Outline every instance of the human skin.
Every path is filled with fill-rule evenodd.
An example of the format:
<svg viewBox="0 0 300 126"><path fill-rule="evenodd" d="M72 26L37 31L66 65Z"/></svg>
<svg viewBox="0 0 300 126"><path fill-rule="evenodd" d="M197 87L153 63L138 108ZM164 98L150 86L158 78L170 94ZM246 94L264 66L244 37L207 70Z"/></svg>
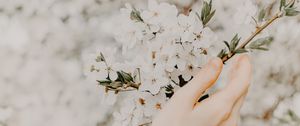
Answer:
<svg viewBox="0 0 300 126"><path fill-rule="evenodd" d="M185 86L178 90L162 110L156 116L153 121L152 126L237 126L239 122L240 118L240 110L243 103L248 90L251 78L251 65L250 60L248 55L241 55L236 57L231 67L227 84L224 88L218 91L208 98L200 102L197 101L203 94L209 88L215 83L219 76L222 70L223 66L221 59L217 58L210 60L193 79Z"/></svg>

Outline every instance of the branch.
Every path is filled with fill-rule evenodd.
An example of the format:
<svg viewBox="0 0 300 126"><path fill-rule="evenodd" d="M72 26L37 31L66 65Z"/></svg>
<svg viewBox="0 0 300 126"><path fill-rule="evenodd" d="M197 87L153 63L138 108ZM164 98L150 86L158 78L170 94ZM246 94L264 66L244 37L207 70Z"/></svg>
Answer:
<svg viewBox="0 0 300 126"><path fill-rule="evenodd" d="M270 19L264 24L256 29L256 31L247 38L238 48L239 49L243 49L258 35L265 29L270 25L276 20L280 18L281 16L282 18L282 13L280 12L278 13ZM237 54L234 52L232 53L226 54L222 59L223 63L224 63L234 56L235 55Z"/></svg>
<svg viewBox="0 0 300 126"><path fill-rule="evenodd" d="M138 125L140 126L148 126L152 124L152 122L148 122L146 123Z"/></svg>
<svg viewBox="0 0 300 126"><path fill-rule="evenodd" d="M285 9L286 9L286 7L290 7L287 9L296 9L292 7L294 6L295 0L290 0L287 4L283 5L285 8L282 10L280 5L280 9L278 13L277 13L264 24L261 26L256 28L256 31L247 38L237 49L238 50L245 50L245 47L259 34L270 25L276 20L284 16L285 15L287 15L287 13ZM224 63L234 56L235 54L236 56L236 52L229 52L229 53L224 55L223 57L222 55L222 59L223 63ZM298 11L294 10L295 12L299 13ZM294 16L294 14L293 14L289 16ZM282 2L284 0L280 1Z"/></svg>

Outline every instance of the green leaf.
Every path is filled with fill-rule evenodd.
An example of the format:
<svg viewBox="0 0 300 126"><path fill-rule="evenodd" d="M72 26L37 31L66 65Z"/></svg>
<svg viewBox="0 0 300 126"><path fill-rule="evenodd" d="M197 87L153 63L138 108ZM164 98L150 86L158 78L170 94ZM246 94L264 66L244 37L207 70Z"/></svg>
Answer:
<svg viewBox="0 0 300 126"><path fill-rule="evenodd" d="M293 8L295 4L296 0L292 0L291 4L290 2L288 6L287 4L286 7L291 8Z"/></svg>
<svg viewBox="0 0 300 126"><path fill-rule="evenodd" d="M120 81L124 83L133 82L133 77L131 76L132 75L123 71L117 71L117 73L118 77L116 81Z"/></svg>
<svg viewBox="0 0 300 126"><path fill-rule="evenodd" d="M255 50L268 51L269 49L265 47L250 47L250 49Z"/></svg>
<svg viewBox="0 0 300 126"><path fill-rule="evenodd" d="M207 14L208 12L209 14L209 5L205 0L203 3L203 7L201 13L201 20L203 21L205 17Z"/></svg>
<svg viewBox="0 0 300 126"><path fill-rule="evenodd" d="M133 11L132 9L130 16L130 19L137 22L144 22L140 14L140 11L139 11L134 8L133 7Z"/></svg>
<svg viewBox="0 0 300 126"><path fill-rule="evenodd" d="M109 80L98 80L96 81L100 84L98 85L104 86L108 86L113 82Z"/></svg>
<svg viewBox="0 0 300 126"><path fill-rule="evenodd" d="M266 10L265 9L261 9L258 16L258 21L261 22L262 22L266 15Z"/></svg>
<svg viewBox="0 0 300 126"><path fill-rule="evenodd" d="M124 83L125 83L125 80L120 71L117 71L118 79L117 77L116 81L120 81Z"/></svg>
<svg viewBox="0 0 300 126"><path fill-rule="evenodd" d="M251 46L259 46L270 45L273 40L273 37L263 37L265 38L260 38L254 41L249 45Z"/></svg>
<svg viewBox="0 0 300 126"><path fill-rule="evenodd" d="M237 54L238 54L249 52L245 49L238 49L234 52Z"/></svg>
<svg viewBox="0 0 300 126"><path fill-rule="evenodd" d="M95 60L97 62L104 62L105 60L105 58L102 52L99 53L101 54L97 56Z"/></svg>
<svg viewBox="0 0 300 126"><path fill-rule="evenodd" d="M122 87L123 85L123 83L118 81L114 81L104 80L98 80L96 81L100 84L99 85L107 87L112 89L116 89Z"/></svg>
<svg viewBox="0 0 300 126"><path fill-rule="evenodd" d="M214 15L216 11L215 9L212 13L211 13L204 19L203 24L206 25L211 19Z"/></svg>
<svg viewBox="0 0 300 126"><path fill-rule="evenodd" d="M132 75L123 71L121 71L121 75L122 75L126 82L133 82L133 77L131 76Z"/></svg>
<svg viewBox="0 0 300 126"><path fill-rule="evenodd" d="M280 6L279 10L282 10L286 5L286 0L281 0L280 2Z"/></svg>
<svg viewBox="0 0 300 126"><path fill-rule="evenodd" d="M201 20L204 26L210 21L215 14L216 10L213 10L212 12L212 0L210 0L209 3L206 1L203 2L203 8L202 6L201 16L199 16L199 14L196 16L200 17Z"/></svg>
<svg viewBox="0 0 300 126"><path fill-rule="evenodd" d="M230 46L228 42L227 41L223 41L228 49L230 50Z"/></svg>
<svg viewBox="0 0 300 126"><path fill-rule="evenodd" d="M122 87L123 85L123 83L118 81L113 81L108 87L116 89Z"/></svg>
<svg viewBox="0 0 300 126"><path fill-rule="evenodd" d="M211 8L212 6L212 0L210 0L209 5Z"/></svg>
<svg viewBox="0 0 300 126"><path fill-rule="evenodd" d="M217 56L222 59L226 54L227 53L226 49L222 49Z"/></svg>
<svg viewBox="0 0 300 126"><path fill-rule="evenodd" d="M237 47L239 43L241 38L238 37L238 35L237 33L231 41L230 46L230 50L228 51L233 52L234 52L234 51Z"/></svg>
<svg viewBox="0 0 300 126"><path fill-rule="evenodd" d="M273 40L273 37L264 37L266 38L261 38L254 41L249 44L249 48L251 49L260 50L267 51L268 49L264 46L266 46L270 45Z"/></svg>
<svg viewBox="0 0 300 126"><path fill-rule="evenodd" d="M285 15L288 16L295 16L299 14L300 12L295 9L297 8L285 8Z"/></svg>

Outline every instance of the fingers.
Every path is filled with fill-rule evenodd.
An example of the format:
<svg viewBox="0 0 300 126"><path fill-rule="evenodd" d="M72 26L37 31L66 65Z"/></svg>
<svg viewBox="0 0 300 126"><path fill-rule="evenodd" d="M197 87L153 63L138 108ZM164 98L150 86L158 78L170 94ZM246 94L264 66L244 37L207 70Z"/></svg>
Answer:
<svg viewBox="0 0 300 126"><path fill-rule="evenodd" d="M227 103L232 105L233 106L237 100L247 92L248 88L250 84L251 76L251 65L250 60L248 55L242 55L237 58L237 62L232 66L230 76L231 76L226 87L215 95L216 99L222 99L226 101Z"/></svg>
<svg viewBox="0 0 300 126"><path fill-rule="evenodd" d="M230 76L232 76L231 77L228 84L223 91L223 96L227 96L228 100L232 102L236 101L242 96L246 93L249 87L251 79L251 66L250 59L248 55L242 55L236 60L238 60L231 70L233 70Z"/></svg>
<svg viewBox="0 0 300 126"><path fill-rule="evenodd" d="M232 110L231 114L227 120L222 122L220 125L221 126L238 126L240 121L240 111L243 104L246 96L247 95L247 91L237 102L234 106L233 110Z"/></svg>
<svg viewBox="0 0 300 126"><path fill-rule="evenodd" d="M213 117L216 121L220 121L225 120L230 116L233 109L233 107L237 102L246 92L249 86L250 82L251 70L251 66L249 57L247 55L243 55L238 57L236 61L233 65L231 69L232 69L231 75L229 82L225 88L210 97L202 102L194 108L194 115L199 117L203 112L207 112L207 116Z"/></svg>
<svg viewBox="0 0 300 126"><path fill-rule="evenodd" d="M211 60L210 60L208 64L206 64L196 76L186 85L176 92L175 97L179 98L181 102L182 102L189 105L189 106L193 107L205 90L206 90L214 84L221 72L222 71L223 63L220 58L215 58Z"/></svg>
<svg viewBox="0 0 300 126"><path fill-rule="evenodd" d="M249 57L247 56L241 56L238 60L244 60L243 63L244 61L246 65L241 64L243 65L242 67L245 67L244 73L245 73L250 75L248 78L246 77L239 80L243 80L243 82L245 85L240 87L240 91L237 91L237 93L231 93L231 96L235 96L229 99L233 99L230 101L235 101L236 98L239 97L234 106L230 115L227 120L223 121L220 126L237 126L240 120L240 111L243 104L248 91L248 88L250 83L251 66L249 61ZM229 84L225 89L226 91L227 89L229 93L229 88L231 88L230 86L238 82L235 81L237 81L236 76L238 76L239 72L237 72L233 69L236 67L241 67L241 66L237 64L236 64L231 71L231 74L229 78ZM238 95L241 93L243 93L243 95L241 96ZM248 69L245 68L249 67L248 68ZM243 61L239 61L241 62ZM246 59L243 59L244 58Z"/></svg>

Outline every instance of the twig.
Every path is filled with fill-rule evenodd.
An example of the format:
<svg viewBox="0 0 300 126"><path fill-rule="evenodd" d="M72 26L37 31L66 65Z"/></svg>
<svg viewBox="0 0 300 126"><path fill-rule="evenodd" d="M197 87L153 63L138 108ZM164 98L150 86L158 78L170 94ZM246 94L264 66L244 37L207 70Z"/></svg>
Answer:
<svg viewBox="0 0 300 126"><path fill-rule="evenodd" d="M270 19L264 24L256 29L257 30L243 42L238 48L239 49L244 49L252 40L266 28L276 20L280 18L281 16L282 18L282 15L280 11L279 13L278 13ZM224 63L234 56L236 53L234 52L232 53L230 53L226 55L222 58L223 63Z"/></svg>
<svg viewBox="0 0 300 126"><path fill-rule="evenodd" d="M105 90L105 92L112 91L114 91L116 95L117 94L120 92L125 92L137 90L138 89L119 89L121 88L115 89L106 87Z"/></svg>
<svg viewBox="0 0 300 126"><path fill-rule="evenodd" d="M148 122L146 123L138 125L141 126L150 126L148 125L152 124L152 122Z"/></svg>
<svg viewBox="0 0 300 126"><path fill-rule="evenodd" d="M245 49L246 46L259 34L266 28L270 25L276 20L282 17L284 16L282 15L284 15L282 11L280 10L279 12L274 15L276 16L274 16L270 19L264 24L261 26L256 28L256 31L237 48L237 50L241 49ZM223 64L224 63L234 56L236 53L237 52L234 52L226 54L224 57L222 57ZM287 5L289 5L295 2L295 0L290 0Z"/></svg>

